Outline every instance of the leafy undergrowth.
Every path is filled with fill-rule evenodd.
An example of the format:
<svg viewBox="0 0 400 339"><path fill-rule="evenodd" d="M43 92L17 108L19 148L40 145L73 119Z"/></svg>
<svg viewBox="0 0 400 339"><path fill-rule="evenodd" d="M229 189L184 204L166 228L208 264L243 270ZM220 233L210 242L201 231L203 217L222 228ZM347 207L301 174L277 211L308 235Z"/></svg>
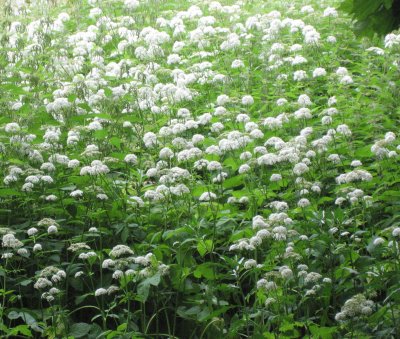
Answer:
<svg viewBox="0 0 400 339"><path fill-rule="evenodd" d="M398 148L400 35L390 34L382 41L356 40L349 28L350 20L334 10L335 1L291 1L288 5L279 1L196 1L126 0L90 1L16 3L3 8L0 51L0 231L2 239L0 275L1 337L92 338L300 338L387 338L400 336L400 208Z"/></svg>

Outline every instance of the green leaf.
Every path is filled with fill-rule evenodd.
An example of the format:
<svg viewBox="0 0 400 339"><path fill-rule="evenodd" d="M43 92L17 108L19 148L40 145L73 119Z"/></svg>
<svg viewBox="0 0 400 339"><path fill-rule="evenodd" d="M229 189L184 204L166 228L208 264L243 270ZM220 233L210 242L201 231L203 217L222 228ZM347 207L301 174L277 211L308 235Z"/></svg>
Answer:
<svg viewBox="0 0 400 339"><path fill-rule="evenodd" d="M333 338L333 334L337 331L337 327L320 327L316 325L310 325L309 328L313 337L314 338L329 339Z"/></svg>
<svg viewBox="0 0 400 339"><path fill-rule="evenodd" d="M162 238L165 240L167 240L181 234L186 233L191 233L191 229L185 226L186 227L182 227L175 229L171 230L167 230L163 233Z"/></svg>
<svg viewBox="0 0 400 339"><path fill-rule="evenodd" d="M12 311L8 313L8 318L12 320L14 320L20 318L28 325L32 325L32 324L36 323L36 321L34 317L30 314L26 312L23 311L21 312Z"/></svg>
<svg viewBox="0 0 400 339"><path fill-rule="evenodd" d="M244 175L238 175L231 178L226 179L223 183L223 187L226 189L227 189L240 186L244 184Z"/></svg>
<svg viewBox="0 0 400 339"><path fill-rule="evenodd" d="M200 313L197 314L197 318L200 322L206 320L209 316L211 313L210 308L206 307L202 309Z"/></svg>
<svg viewBox="0 0 400 339"><path fill-rule="evenodd" d="M393 0L344 0L338 8L350 14L355 22L354 27L354 31L359 35L371 37L375 34L384 35L392 31L400 26L400 19L393 5Z"/></svg>
<svg viewBox="0 0 400 339"><path fill-rule="evenodd" d="M14 328L7 334L12 335L14 335L21 334L25 336L32 337L32 333L27 325L19 325Z"/></svg>
<svg viewBox="0 0 400 339"><path fill-rule="evenodd" d="M126 243L127 240L129 236L129 229L128 227L124 227L121 232L121 238L122 242Z"/></svg>
<svg viewBox="0 0 400 339"><path fill-rule="evenodd" d="M160 282L161 278L161 277L160 273L156 273L155 275L151 277L146 279L145 281L151 285L156 286L158 286Z"/></svg>
<svg viewBox="0 0 400 339"><path fill-rule="evenodd" d="M198 266L197 267L193 274L196 278L200 278L203 277L210 280L215 280L215 277L212 263L205 263Z"/></svg>
<svg viewBox="0 0 400 339"><path fill-rule="evenodd" d="M228 310L232 308L231 306L224 306L217 309L210 313L208 308L207 308L200 313L199 313L197 318L198 318L199 321L203 321L207 320L220 316L221 314L225 314Z"/></svg>
<svg viewBox="0 0 400 339"><path fill-rule="evenodd" d="M91 107L86 103L81 103L77 105L79 107L87 111L91 111Z"/></svg>
<svg viewBox="0 0 400 339"><path fill-rule="evenodd" d="M239 167L238 161L231 157L230 157L226 159L223 163L224 166L229 167L234 171L236 171Z"/></svg>
<svg viewBox="0 0 400 339"><path fill-rule="evenodd" d="M90 324L81 322L82 323L76 323L71 326L69 333L69 335L73 336L75 338L81 338L86 336L89 332L91 328L91 326Z"/></svg>
<svg viewBox="0 0 400 339"><path fill-rule="evenodd" d="M139 284L137 290L138 295L140 300L144 302L147 300L149 293L151 284L153 286L158 286L160 282L161 278L161 277L160 273L156 273L155 275L146 279Z"/></svg>
<svg viewBox="0 0 400 339"><path fill-rule="evenodd" d="M118 331L124 331L127 327L127 323L122 323L124 324L119 325L117 328Z"/></svg>
<svg viewBox="0 0 400 339"><path fill-rule="evenodd" d="M109 143L114 146L119 148L121 144L121 139L117 137L112 137L111 139L110 137Z"/></svg>
<svg viewBox="0 0 400 339"><path fill-rule="evenodd" d="M22 281L19 283L21 286L27 286L32 283L32 280L31 279L27 279Z"/></svg>
<svg viewBox="0 0 400 339"><path fill-rule="evenodd" d="M86 293L88 294L79 295L79 296L75 298L75 305L79 305L81 303L88 297L92 295L91 293Z"/></svg>
<svg viewBox="0 0 400 339"><path fill-rule="evenodd" d="M19 159L15 158L10 158L12 159L8 159L8 163L9 162L13 164L16 164L21 165L25 163Z"/></svg>
<svg viewBox="0 0 400 339"><path fill-rule="evenodd" d="M282 332L290 331L294 329L295 328L295 324L293 322L289 322L285 320L280 327L279 330Z"/></svg>
<svg viewBox="0 0 400 339"><path fill-rule="evenodd" d="M213 244L212 240L208 239L210 240L200 240L198 244L197 245L197 249L199 253L203 258L205 254L209 252L212 252L213 248Z"/></svg>
<svg viewBox="0 0 400 339"><path fill-rule="evenodd" d="M105 89L104 87L104 92L106 97L112 97L112 90L110 88L106 87Z"/></svg>
<svg viewBox="0 0 400 339"><path fill-rule="evenodd" d="M177 308L177 313L181 318L188 319L192 319L193 317L194 316L200 313L201 309L200 307L196 305L190 308L186 308L185 306L181 306Z"/></svg>
<svg viewBox="0 0 400 339"><path fill-rule="evenodd" d="M138 296L138 300L144 302L147 300L149 293L150 289L150 285L149 284L145 284L141 283L138 285L137 292Z"/></svg>
<svg viewBox="0 0 400 339"><path fill-rule="evenodd" d="M373 0L354 0L354 8L353 10L356 16L357 20L361 21L365 19L374 12L382 5L381 1Z"/></svg>
<svg viewBox="0 0 400 339"><path fill-rule="evenodd" d="M107 130L98 130L94 132L94 137L99 140L102 140L106 138L108 134Z"/></svg>
<svg viewBox="0 0 400 339"><path fill-rule="evenodd" d="M353 11L353 0L343 0L338 9L350 13Z"/></svg>
<svg viewBox="0 0 400 339"><path fill-rule="evenodd" d="M5 189L0 189L0 197L6 197L17 196L21 196L22 194L21 192L11 188L3 188Z"/></svg>
<svg viewBox="0 0 400 339"><path fill-rule="evenodd" d="M10 92L15 95L19 95L26 94L25 90L13 84L4 84L6 85L2 85L2 88Z"/></svg>
<svg viewBox="0 0 400 339"><path fill-rule="evenodd" d="M70 94L68 97L68 101L70 102L74 102L77 98L78 97L74 94Z"/></svg>

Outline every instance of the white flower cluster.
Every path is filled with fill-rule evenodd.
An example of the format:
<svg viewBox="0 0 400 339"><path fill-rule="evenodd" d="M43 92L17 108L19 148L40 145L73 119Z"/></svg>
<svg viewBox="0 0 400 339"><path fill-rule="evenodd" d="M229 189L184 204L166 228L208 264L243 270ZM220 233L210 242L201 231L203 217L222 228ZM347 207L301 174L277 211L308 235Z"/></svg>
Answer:
<svg viewBox="0 0 400 339"><path fill-rule="evenodd" d="M120 289L117 287L118 286L112 285L107 288L108 289L103 288L100 288L96 289L94 293L95 297L99 297L103 295L110 295L117 292Z"/></svg>
<svg viewBox="0 0 400 339"><path fill-rule="evenodd" d="M339 175L336 179L337 184L342 184L349 183L357 181L371 181L373 177L372 176L368 171L360 169L355 169L357 170L350 171L350 172Z"/></svg>
<svg viewBox="0 0 400 339"><path fill-rule="evenodd" d="M9 233L2 236L2 247L14 249L18 249L23 246L23 243L15 237L15 235L11 233Z"/></svg>
<svg viewBox="0 0 400 339"><path fill-rule="evenodd" d="M369 316L373 311L374 303L372 300L368 300L365 296L361 294L357 294L351 298L346 301L342 307L340 312L335 315L335 320L340 322L344 322L365 316Z"/></svg>
<svg viewBox="0 0 400 339"><path fill-rule="evenodd" d="M0 129L6 133L0 144L0 152L12 165L5 169L3 181L10 193L19 188L23 194L49 210L67 203L76 205L80 216L82 205L109 211L111 219L118 218L117 208L128 208L129 218L140 227L162 213L168 218L173 215L186 224L185 218L198 208L208 218L210 209L218 209L218 216L228 213L240 222L241 239L236 238L229 248L233 257L257 249L257 260L241 258L237 269L261 271L268 269L263 263L271 248L278 249L275 259L277 269L256 281L261 293L276 290L280 282L296 279L308 298L314 296L329 279L303 265L291 266L296 262L314 254L313 241L318 241L323 227L312 235L307 232L312 220L302 221L312 211L324 213L337 208L331 202L333 193L336 205L345 208L370 206L372 201L367 188L357 188L358 181L371 181L370 162L353 148L360 144L357 122L349 108L364 87L366 79L397 53L400 35L392 33L385 36L385 48L371 47L356 57L363 61L368 60L363 78L348 62L332 66L328 60L337 60L340 39L310 24L329 24L339 13L322 2L303 6L289 3L282 13L278 11L265 12L266 4L259 2L256 14L247 13L249 5L245 0L226 6L217 1L200 1L184 10L157 10L158 18L152 23L147 21L147 3L143 0L121 0L116 11L109 11L100 0L88 0L87 21L82 21L71 33L68 13L60 13L55 19L37 20L26 24L28 4L23 0L17 0L12 10L25 18L5 26L5 76L19 77L21 92L9 100L6 109L10 111ZM57 235L60 226L54 219L46 218L27 230L26 240L21 241L9 230L2 234L3 258L11 258L14 254L29 255L23 244L34 243L33 252L38 259L43 246L35 240L57 237L68 242L68 251L81 260L100 261L102 268L111 271L116 284L92 290L96 298L117 292L120 283L168 273L168 268L151 253L135 257L132 245L109 243L109 258L94 250L84 240L64 240ZM42 297L51 303L62 291L54 286L65 278L65 272L49 266L39 274L34 287L43 291ZM396 135L389 131L384 138L375 142L370 149L377 159L396 158L400 147L395 145ZM42 60L45 55L47 60L44 70L50 79L41 93L33 89L35 77L27 70ZM345 304L337 320L347 319L370 311L351 311L360 295ZM58 122L36 128L36 113L44 108ZM329 225L326 231L333 235L362 243L361 238ZM108 233L89 224L85 236L94 237ZM354 183L354 187L335 187L332 191L327 179L334 177L338 185ZM393 226L391 241L395 246L400 235L400 228ZM265 305L280 307L278 292L275 299L268 296ZM386 244L388 236L373 239L374 247ZM33 112L33 119L22 120L28 106ZM362 161L350 159L348 155L356 153ZM87 273L79 270L74 277L82 277ZM121 192L122 202L112 199ZM329 218L322 218L321 224L329 222ZM42 68L35 68L35 73L41 74ZM396 84L385 80L390 88ZM151 212L151 218L141 218ZM393 72L384 74L389 79Z"/></svg>
<svg viewBox="0 0 400 339"><path fill-rule="evenodd" d="M390 146L393 145L393 144L396 139L396 135L392 132L387 132L384 138L375 142L373 146L371 147L371 151L378 159L391 158L396 157L398 153L394 150L390 150Z"/></svg>
<svg viewBox="0 0 400 339"><path fill-rule="evenodd" d="M110 170L109 170L108 166L101 161L99 160L93 160L90 166L86 166L82 167L80 171L80 175L84 176L87 175L95 176L109 173Z"/></svg>
<svg viewBox="0 0 400 339"><path fill-rule="evenodd" d="M54 285L59 283L66 278L66 272L53 266L48 266L41 271L38 278L35 283L34 286L35 289L42 290L49 288L49 291L42 294L42 298L48 300L46 301L51 302L54 300L54 296L61 292L59 289L54 287Z"/></svg>
<svg viewBox="0 0 400 339"><path fill-rule="evenodd" d="M109 254L111 257L118 258L125 255L132 255L134 254L133 250L129 247L125 245L120 244L113 247Z"/></svg>
<svg viewBox="0 0 400 339"><path fill-rule="evenodd" d="M387 35L386 35L384 40L385 46L385 48L392 49L390 48L395 48L395 47L400 45L400 34L397 34L391 33Z"/></svg>

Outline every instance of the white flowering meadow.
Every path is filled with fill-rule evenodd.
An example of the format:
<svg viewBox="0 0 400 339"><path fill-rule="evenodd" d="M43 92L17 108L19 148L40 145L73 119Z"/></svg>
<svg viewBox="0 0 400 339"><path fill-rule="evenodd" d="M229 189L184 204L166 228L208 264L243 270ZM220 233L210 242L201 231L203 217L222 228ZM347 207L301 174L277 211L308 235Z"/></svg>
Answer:
<svg viewBox="0 0 400 339"><path fill-rule="evenodd" d="M338 1L172 0L101 0L0 1L0 320L1 338L232 338L400 338L400 172L399 168L400 66L400 34L394 32L381 39L362 40L352 35L350 19L336 9Z"/></svg>

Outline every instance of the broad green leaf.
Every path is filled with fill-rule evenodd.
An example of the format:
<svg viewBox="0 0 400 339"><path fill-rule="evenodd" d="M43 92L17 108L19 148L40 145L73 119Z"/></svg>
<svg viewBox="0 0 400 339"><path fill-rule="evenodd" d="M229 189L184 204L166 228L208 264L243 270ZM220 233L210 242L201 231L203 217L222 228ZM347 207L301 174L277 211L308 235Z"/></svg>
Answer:
<svg viewBox="0 0 400 339"><path fill-rule="evenodd" d="M91 325L87 323L81 322L80 323L76 323L71 326L70 328L69 335L73 336L75 338L81 338L86 336L89 332L91 328Z"/></svg>
<svg viewBox="0 0 400 339"><path fill-rule="evenodd" d="M208 239L210 240L200 240L198 244L197 245L197 249L199 253L203 258L206 253L212 252L213 248L213 244L212 240Z"/></svg>
<svg viewBox="0 0 400 339"><path fill-rule="evenodd" d="M215 280L216 277L215 276L213 267L214 267L213 263L205 263L198 266L197 267L194 272L194 276L197 278L199 278L203 277L209 280Z"/></svg>

